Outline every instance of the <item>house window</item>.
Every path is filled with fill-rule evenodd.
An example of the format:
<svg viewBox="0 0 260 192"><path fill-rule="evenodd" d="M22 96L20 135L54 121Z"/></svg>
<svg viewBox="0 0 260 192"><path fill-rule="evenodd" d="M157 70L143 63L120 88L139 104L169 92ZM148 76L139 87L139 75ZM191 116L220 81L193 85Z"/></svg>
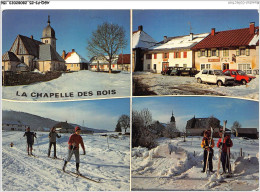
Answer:
<svg viewBox="0 0 260 192"><path fill-rule="evenodd" d="M150 64L147 64L147 69L150 70Z"/></svg>
<svg viewBox="0 0 260 192"><path fill-rule="evenodd" d="M169 57L169 53L163 53L163 57L164 59L168 59Z"/></svg>
<svg viewBox="0 0 260 192"><path fill-rule="evenodd" d="M216 56L216 50L212 50L211 53L212 53L211 56Z"/></svg>
<svg viewBox="0 0 260 192"><path fill-rule="evenodd" d="M156 64L154 64L153 69L156 70Z"/></svg>
<svg viewBox="0 0 260 192"><path fill-rule="evenodd" d="M157 59L157 53L154 53L154 59Z"/></svg>
<svg viewBox="0 0 260 192"><path fill-rule="evenodd" d="M175 67L179 67L179 64L175 64Z"/></svg>
<svg viewBox="0 0 260 192"><path fill-rule="evenodd" d="M183 52L183 58L187 58L187 52L185 52L187 51Z"/></svg>
<svg viewBox="0 0 260 192"><path fill-rule="evenodd" d="M181 58L181 53L179 52L174 52L174 58Z"/></svg>
<svg viewBox="0 0 260 192"><path fill-rule="evenodd" d="M48 43L48 40L45 40L45 43Z"/></svg>
<svg viewBox="0 0 260 192"><path fill-rule="evenodd" d="M223 57L228 57L229 55L229 49L228 48L224 48L223 51Z"/></svg>
<svg viewBox="0 0 260 192"><path fill-rule="evenodd" d="M200 56L204 56L207 57L207 50L201 50L200 52Z"/></svg>
<svg viewBox="0 0 260 192"><path fill-rule="evenodd" d="M71 64L71 67L73 67L73 64Z"/></svg>
<svg viewBox="0 0 260 192"><path fill-rule="evenodd" d="M248 74L252 74L252 71L251 64L238 64L238 70L241 70Z"/></svg>
<svg viewBox="0 0 260 192"><path fill-rule="evenodd" d="M183 64L183 67L186 68L187 68L187 64Z"/></svg>
<svg viewBox="0 0 260 192"><path fill-rule="evenodd" d="M152 54L146 54L146 59L152 59Z"/></svg>
<svg viewBox="0 0 260 192"><path fill-rule="evenodd" d="M240 51L240 55L243 55L241 56L246 55L246 49L245 48L241 48Z"/></svg>
<svg viewBox="0 0 260 192"><path fill-rule="evenodd" d="M210 69L211 68L211 64L201 64L201 70L206 69Z"/></svg>

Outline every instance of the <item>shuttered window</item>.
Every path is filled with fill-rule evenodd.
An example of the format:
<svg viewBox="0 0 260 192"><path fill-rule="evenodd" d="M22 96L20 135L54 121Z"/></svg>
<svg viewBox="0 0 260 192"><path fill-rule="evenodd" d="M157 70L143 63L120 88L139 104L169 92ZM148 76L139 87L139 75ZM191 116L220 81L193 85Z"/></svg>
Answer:
<svg viewBox="0 0 260 192"><path fill-rule="evenodd" d="M187 51L183 52L183 58L187 58L187 52L185 52Z"/></svg>

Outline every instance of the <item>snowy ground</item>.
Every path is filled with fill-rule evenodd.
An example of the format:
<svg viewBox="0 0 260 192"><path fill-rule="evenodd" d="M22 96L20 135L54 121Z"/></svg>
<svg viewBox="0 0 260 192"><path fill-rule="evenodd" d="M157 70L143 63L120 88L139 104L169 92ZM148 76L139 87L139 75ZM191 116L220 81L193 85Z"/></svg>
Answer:
<svg viewBox="0 0 260 192"><path fill-rule="evenodd" d="M197 83L195 77L179 76L171 76L158 74L154 74L149 72L137 72L133 74L133 78L140 80L141 83L146 85L149 87L149 91L153 91L158 95L208 95L227 96L244 98L258 100L259 98L259 76L258 76L246 85L237 84L236 86L224 86L218 87L217 85L209 84L201 84Z"/></svg>
<svg viewBox="0 0 260 192"><path fill-rule="evenodd" d="M107 139L108 138L96 135L82 135L85 144L86 152L86 156L80 155L80 169L81 173L92 178L101 180L101 183L97 183L80 178L73 177L61 171L63 164L63 160L56 160L47 157L48 143L48 133L39 132L37 141L34 146L34 153L37 157L31 157L27 155L26 148L26 140L23 136L23 132L2 132L2 189L6 191L105 191L128 191L130 188L130 166L129 137L121 136L117 139L109 138L107 143ZM57 156L63 158L67 156L67 142L70 134L62 134L61 138L57 140ZM73 155L72 161L68 163L67 170L75 171L75 159ZM14 147L10 147L10 142L14 142ZM51 155L53 157L53 149Z"/></svg>
<svg viewBox="0 0 260 192"><path fill-rule="evenodd" d="M232 138L234 145L231 149L231 165L234 176L231 178L225 178L222 176L217 177L217 172L208 176L204 173L201 173L203 166L203 151L200 145L202 137L188 137L184 143L183 138L169 139L163 138L159 140L159 146L156 148L149 151L145 148L138 147L132 149L132 164L131 168L132 174L132 190L142 190L157 191L162 190L183 191L188 191L192 190L199 191L203 190L214 191L244 191L259 190L259 140L247 140L240 138ZM215 146L214 151L215 149L213 160L213 170L216 171L218 166L218 159L219 155L218 150ZM245 152L244 157L240 157L240 147ZM216 145L218 139L216 137L214 140ZM223 171L221 166L220 173Z"/></svg>
<svg viewBox="0 0 260 192"><path fill-rule="evenodd" d="M130 72L113 73L113 74L98 72L94 72L85 70L83 71L63 74L62 76L56 79L46 82L42 82L30 85L16 86L3 87L2 92L2 98L11 100L38 101L48 101L65 100L88 99L95 99L104 98L119 97L130 96Z"/></svg>

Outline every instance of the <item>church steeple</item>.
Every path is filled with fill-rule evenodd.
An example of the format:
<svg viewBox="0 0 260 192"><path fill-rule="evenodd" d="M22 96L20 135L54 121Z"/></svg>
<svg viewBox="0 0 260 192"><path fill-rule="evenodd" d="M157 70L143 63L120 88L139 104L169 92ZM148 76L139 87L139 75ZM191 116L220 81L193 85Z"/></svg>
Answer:
<svg viewBox="0 0 260 192"><path fill-rule="evenodd" d="M43 43L48 44L50 44L56 51L56 40L55 33L54 29L50 26L50 15L48 15L48 22L47 20L48 25L44 28L42 33L42 37L41 39Z"/></svg>
<svg viewBox="0 0 260 192"><path fill-rule="evenodd" d="M49 26L50 24L50 15L48 15L48 22L47 22Z"/></svg>
<svg viewBox="0 0 260 192"><path fill-rule="evenodd" d="M173 114L173 110L172 112L172 116L170 122L175 122L175 118Z"/></svg>

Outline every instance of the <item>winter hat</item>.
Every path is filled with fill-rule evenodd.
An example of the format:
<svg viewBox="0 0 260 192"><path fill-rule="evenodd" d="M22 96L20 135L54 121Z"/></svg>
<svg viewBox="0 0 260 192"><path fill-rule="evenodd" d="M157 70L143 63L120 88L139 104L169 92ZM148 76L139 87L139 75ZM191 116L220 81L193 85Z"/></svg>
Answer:
<svg viewBox="0 0 260 192"><path fill-rule="evenodd" d="M80 127L76 126L75 128L75 132L78 132L76 131L81 130Z"/></svg>

